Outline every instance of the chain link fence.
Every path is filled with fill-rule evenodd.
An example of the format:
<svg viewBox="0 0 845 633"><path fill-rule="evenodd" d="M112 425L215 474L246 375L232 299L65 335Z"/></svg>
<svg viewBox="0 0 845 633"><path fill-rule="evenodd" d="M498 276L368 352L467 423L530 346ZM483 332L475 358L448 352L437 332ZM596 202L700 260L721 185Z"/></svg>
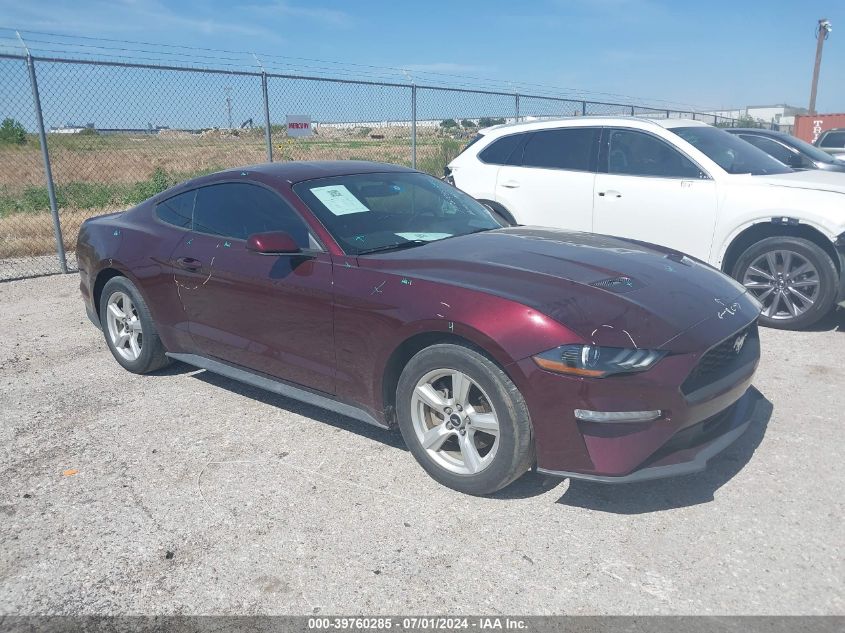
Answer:
<svg viewBox="0 0 845 633"><path fill-rule="evenodd" d="M74 250L79 228L85 218L126 209L184 179L228 168L272 160L370 160L408 165L438 176L480 127L530 118L594 115L694 118L718 125L730 125L733 120L699 113L502 92L274 74L111 62L1 55L0 64L0 281L75 270ZM286 132L286 115L309 115L314 123L314 136L292 139Z"/></svg>

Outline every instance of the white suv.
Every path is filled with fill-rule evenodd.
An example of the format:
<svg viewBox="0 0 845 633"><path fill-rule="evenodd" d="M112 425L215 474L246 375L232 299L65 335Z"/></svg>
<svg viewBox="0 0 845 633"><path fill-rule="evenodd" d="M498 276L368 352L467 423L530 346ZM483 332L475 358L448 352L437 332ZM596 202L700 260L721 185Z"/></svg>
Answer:
<svg viewBox="0 0 845 633"><path fill-rule="evenodd" d="M743 283L763 303L762 324L793 329L809 326L828 313L837 301L845 306L845 174L791 170L752 145L717 128L696 121L577 117L571 119L511 124L486 128L447 168L446 178L493 210L509 223L534 224L620 236L663 245L696 257L718 267Z"/></svg>

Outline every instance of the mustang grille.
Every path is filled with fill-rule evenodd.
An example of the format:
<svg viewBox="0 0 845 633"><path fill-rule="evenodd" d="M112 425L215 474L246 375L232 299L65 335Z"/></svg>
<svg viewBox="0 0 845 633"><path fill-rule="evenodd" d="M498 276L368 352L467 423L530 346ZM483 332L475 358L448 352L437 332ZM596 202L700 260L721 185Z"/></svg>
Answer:
<svg viewBox="0 0 845 633"><path fill-rule="evenodd" d="M681 387L682 394L688 395L712 383L749 362L753 362L759 354L759 340L756 322L732 335L709 350L702 356Z"/></svg>

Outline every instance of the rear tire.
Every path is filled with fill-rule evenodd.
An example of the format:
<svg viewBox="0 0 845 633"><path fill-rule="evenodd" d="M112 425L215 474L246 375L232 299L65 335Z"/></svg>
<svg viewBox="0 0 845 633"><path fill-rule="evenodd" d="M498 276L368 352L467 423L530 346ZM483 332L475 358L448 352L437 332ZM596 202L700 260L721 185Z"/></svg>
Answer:
<svg viewBox="0 0 845 633"><path fill-rule="evenodd" d="M838 290L839 275L833 260L821 247L808 239L785 236L765 238L750 246L738 259L731 274L764 304L759 323L768 327L784 329L801 329L812 325L829 313L834 304Z"/></svg>
<svg viewBox="0 0 845 633"><path fill-rule="evenodd" d="M488 358L469 348L452 344L438 344L420 351L408 362L399 379L396 395L398 424L406 444L421 466L436 480L446 486L471 495L488 495L508 485L529 470L534 460L533 434L527 407L520 393L506 374Z"/></svg>
<svg viewBox="0 0 845 633"><path fill-rule="evenodd" d="M146 303L134 284L125 277L114 277L105 284L100 299L100 321L107 344L116 361L128 371L138 374L146 374L162 368L171 363L171 359L167 357Z"/></svg>

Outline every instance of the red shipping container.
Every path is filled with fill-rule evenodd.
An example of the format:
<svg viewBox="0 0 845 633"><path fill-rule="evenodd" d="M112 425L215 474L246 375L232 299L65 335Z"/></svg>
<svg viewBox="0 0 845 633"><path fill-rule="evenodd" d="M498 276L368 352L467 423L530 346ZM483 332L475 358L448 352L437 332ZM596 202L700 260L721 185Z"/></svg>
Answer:
<svg viewBox="0 0 845 633"><path fill-rule="evenodd" d="M794 136L811 143L813 143L823 131L834 128L845 128L845 113L832 114L798 115L795 116Z"/></svg>

